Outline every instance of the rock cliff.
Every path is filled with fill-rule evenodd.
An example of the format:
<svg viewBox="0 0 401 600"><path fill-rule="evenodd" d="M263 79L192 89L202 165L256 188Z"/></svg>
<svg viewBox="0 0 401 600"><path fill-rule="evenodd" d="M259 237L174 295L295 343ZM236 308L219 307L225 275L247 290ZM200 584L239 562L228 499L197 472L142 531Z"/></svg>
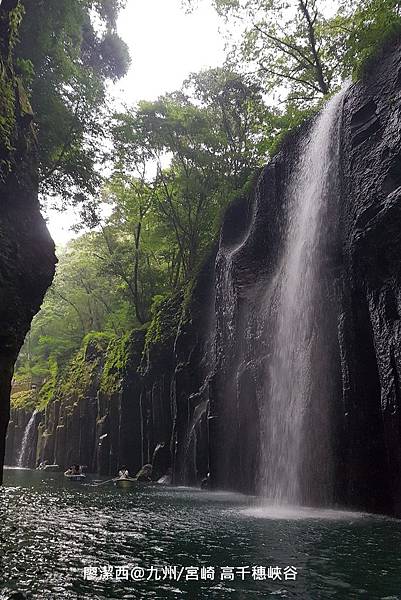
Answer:
<svg viewBox="0 0 401 600"><path fill-rule="evenodd" d="M40 212L38 197L35 138L32 122L33 115L23 89L13 71L11 56L15 36L13 15L18 2L3 0L0 7L0 192L2 207L0 221L0 320L1 327L0 344L0 463L2 467L5 448L4 443L9 414L10 388L14 363L34 315L39 309L45 292L53 278L55 261L54 246ZM2 479L2 469L0 469L0 482Z"/></svg>
<svg viewBox="0 0 401 600"><path fill-rule="evenodd" d="M333 500L336 504L401 515L401 483L400 326L401 292L400 284L401 230L401 50L398 43L383 52L360 82L350 86L344 98L340 133L339 214L331 223L327 243L328 281L322 281L331 300L332 314L326 335L332 359L327 376L332 378L335 390L331 410L335 467ZM216 299L218 364L211 388L209 417L211 442L211 472L214 484L244 490L255 490L258 473L260 417L261 406L265 401L261 384L270 350L268 342L261 346L260 300L271 282L281 249L286 215L286 191L290 176L297 165L300 140L308 127L308 122L299 131L289 136L278 154L264 170L258 183L251 214L246 201L230 208L223 226L216 268ZM309 489L305 501L319 504L319 496ZM315 434L310 426L311 444ZM268 332L262 339L269 340Z"/></svg>
<svg viewBox="0 0 401 600"><path fill-rule="evenodd" d="M192 287L160 302L154 309L153 318L147 330L136 330L119 340L103 334L87 334L80 350L56 380L46 382L39 393L38 404L47 405L38 414L37 435L32 438L34 447L25 466L34 466L43 461L65 468L74 463L85 465L89 471L112 476L124 464L132 474L136 474L145 464L153 464L153 480L173 472L175 481L196 483L208 474L207 437L207 377L210 365L204 362L211 341L209 324L213 315L213 277L210 272L214 265L214 255L207 262ZM24 407L14 407L7 438L7 464L16 464L25 428L31 415Z"/></svg>

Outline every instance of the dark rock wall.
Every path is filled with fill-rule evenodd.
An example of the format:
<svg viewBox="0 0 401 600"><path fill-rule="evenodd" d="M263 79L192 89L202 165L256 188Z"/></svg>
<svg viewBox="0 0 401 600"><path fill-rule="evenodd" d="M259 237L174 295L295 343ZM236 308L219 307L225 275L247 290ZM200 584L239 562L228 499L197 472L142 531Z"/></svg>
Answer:
<svg viewBox="0 0 401 600"><path fill-rule="evenodd" d="M15 361L34 314L39 310L45 292L53 278L55 261L54 246L40 212L38 197L35 138L32 126L32 114L22 88L13 72L11 58L11 44L10 13L18 3L8 0L1 3L0 10L0 81L1 85L0 112L10 126L8 132L3 130L0 142L0 199L1 203L0 226L0 431L0 483L2 479L2 468L5 449L5 438L9 415L9 403L11 380Z"/></svg>
<svg viewBox="0 0 401 600"><path fill-rule="evenodd" d="M396 47L387 50L363 81L353 85L347 90L342 113L339 218L333 221L331 240L327 247L333 314L329 333L332 362L329 375L334 381L335 394L331 414L335 456L334 501L339 504L401 515L401 463L400 350L401 280L401 49ZM216 268L217 368L212 384L209 434L212 439L212 480L215 485L244 490L257 490L260 403L264 400L261 381L269 351L269 332L264 332L259 317L259 307L274 272L282 243L286 209L286 185L291 171L296 166L298 141L304 133L300 130L288 138L280 152L264 170L258 183L251 218L246 220L247 204L228 210L222 233ZM319 496L308 490L308 502L319 503ZM265 349L260 340L266 340Z"/></svg>
<svg viewBox="0 0 401 600"><path fill-rule="evenodd" d="M354 504L361 504L371 509L401 514L401 425L400 382L401 356L400 352L401 262L401 50L397 48L382 57L373 68L372 76L364 82L352 87L347 97L344 112L342 163L343 182L341 228L343 255L341 296L343 305L340 320L339 342L341 351L344 417L344 497Z"/></svg>

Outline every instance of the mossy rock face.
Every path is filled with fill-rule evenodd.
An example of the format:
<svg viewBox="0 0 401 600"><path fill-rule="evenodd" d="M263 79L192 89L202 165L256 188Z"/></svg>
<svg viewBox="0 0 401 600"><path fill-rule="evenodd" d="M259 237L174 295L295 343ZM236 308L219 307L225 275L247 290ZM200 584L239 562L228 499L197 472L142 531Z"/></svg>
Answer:
<svg viewBox="0 0 401 600"><path fill-rule="evenodd" d="M30 411L34 411L38 406L39 395L37 389L30 389L28 390L22 390L15 392L11 394L11 409Z"/></svg>
<svg viewBox="0 0 401 600"><path fill-rule="evenodd" d="M146 330L134 330L121 338L114 338L108 346L102 374L100 381L100 391L107 394L111 394L120 390L124 379L128 374L129 371L136 372L139 366L143 352Z"/></svg>
<svg viewBox="0 0 401 600"><path fill-rule="evenodd" d="M183 311L185 296L184 291L181 290L172 296L161 297L156 297L153 304L151 313L152 319L146 334L141 371L143 375L150 374L153 370L161 368L168 370L173 367L174 357L174 343L178 333L183 316Z"/></svg>
<svg viewBox="0 0 401 600"><path fill-rule="evenodd" d="M41 388L40 388L38 400L39 400L38 406L39 410L44 410L48 404L53 398L56 390L58 380L59 372L59 367L57 362L54 358L50 357L48 362L49 368L49 374L46 378Z"/></svg>
<svg viewBox="0 0 401 600"><path fill-rule="evenodd" d="M96 332L87 334L84 339L81 348L69 364L60 378L60 382L56 389L54 397L59 398L61 402L73 405L78 399L91 393L95 393L98 389L100 376L102 372L108 346L114 338L111 334L98 333Z"/></svg>
<svg viewBox="0 0 401 600"><path fill-rule="evenodd" d="M12 169L15 159L16 149L20 142L21 133L19 125L30 125L33 115L28 98L20 82L14 72L12 61L12 52L18 38L18 31L24 9L20 3L14 9L0 8L0 137L0 181L4 181Z"/></svg>
<svg viewBox="0 0 401 600"><path fill-rule="evenodd" d="M99 391L103 394L109 396L120 391L125 380L132 373L136 374L142 358L146 331L142 329L133 331L120 338L108 333L98 332L89 333L84 339L80 349L62 370L55 361L50 363L50 374L45 381L39 393L39 409L45 408L49 403L57 400L65 406L74 407L79 400L88 396L95 396Z"/></svg>

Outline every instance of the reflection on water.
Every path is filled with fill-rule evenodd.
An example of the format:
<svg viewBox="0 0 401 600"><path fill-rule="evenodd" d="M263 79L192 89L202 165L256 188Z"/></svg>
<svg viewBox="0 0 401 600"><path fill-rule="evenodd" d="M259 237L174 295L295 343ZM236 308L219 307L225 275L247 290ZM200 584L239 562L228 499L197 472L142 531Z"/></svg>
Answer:
<svg viewBox="0 0 401 600"><path fill-rule="evenodd" d="M308 600L401 599L401 521L357 513L290 508L253 507L254 499L239 495L139 484L131 491L118 490L107 485L97 487L67 482L60 475L9 469L5 474L5 486L0 492L0 600L7 599L12 591L22 590L33 600L50 599L131 599L152 598L161 599L186 598L190 600L275 598ZM104 567L108 565L149 568L153 566L215 566L216 578L208 581L175 581L171 579L131 581L84 581L84 566ZM220 567L284 566L293 565L299 570L295 582L276 579L256 580L250 576L221 581Z"/></svg>

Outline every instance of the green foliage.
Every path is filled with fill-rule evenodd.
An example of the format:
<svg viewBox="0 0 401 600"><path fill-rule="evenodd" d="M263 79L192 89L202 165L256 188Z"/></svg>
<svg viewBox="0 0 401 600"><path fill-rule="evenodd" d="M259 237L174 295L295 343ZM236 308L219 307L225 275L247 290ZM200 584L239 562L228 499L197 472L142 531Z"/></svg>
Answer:
<svg viewBox="0 0 401 600"><path fill-rule="evenodd" d="M19 40L20 26L23 18L25 14L25 10L23 5L20 1L13 10L8 13L9 23L9 32L8 45L10 56L12 55L14 49L16 44Z"/></svg>
<svg viewBox="0 0 401 600"><path fill-rule="evenodd" d="M0 149L0 182L9 171L11 167L11 159L14 148L14 142L16 121L15 116L15 94L14 81L8 76L5 64L0 62Z"/></svg>
<svg viewBox="0 0 401 600"><path fill-rule="evenodd" d="M274 105L279 100L284 101L282 114L287 113L287 107L296 106L301 109L318 104L324 98L336 91L343 80L353 74L356 79L361 76L366 65L380 52L386 40L400 36L401 4L399 0L338 0L330 4L323 0L222 0L214 0L214 5L219 14L226 19L229 28L235 22L243 23L243 35L239 42L233 44L229 56L229 63L252 72L252 79L262 83L266 91L271 93ZM186 0L185 4L190 8L196 6L195 0Z"/></svg>
<svg viewBox="0 0 401 600"><path fill-rule="evenodd" d="M121 379L124 373L128 358L129 343L128 345L128 336L121 339L115 340L111 346L107 355L100 382L100 391L107 394L111 394L119 390L121 382Z"/></svg>
<svg viewBox="0 0 401 600"><path fill-rule="evenodd" d="M36 376L46 380L50 375L52 361L56 361L61 366L66 365L81 345L86 335L90 333L92 340L95 336L92 331L100 331L101 338L110 340L114 336L123 335L135 322L128 302L123 291L118 287L118 281L105 270L101 253L102 249L98 234L92 233L73 241L61 254L54 283L48 292L40 312L34 319L29 333L19 356L16 367L16 376L27 377Z"/></svg>
<svg viewBox="0 0 401 600"><path fill-rule="evenodd" d="M128 333L121 338L116 338L110 342L107 349L107 353L100 381L100 390L108 395L120 390L121 380L124 374L131 355L132 340L131 333Z"/></svg>
<svg viewBox="0 0 401 600"><path fill-rule="evenodd" d="M59 366L57 360L51 355L48 360L48 374L39 392L39 404L37 408L40 410L44 410L48 404L54 397L56 390L57 382L58 384Z"/></svg>
<svg viewBox="0 0 401 600"><path fill-rule="evenodd" d="M100 380L107 348L111 341L112 337L101 332L94 332L86 335L83 340L81 348L71 360L60 378L59 384L57 387L57 395L65 401L73 404L89 393L95 394Z"/></svg>
<svg viewBox="0 0 401 600"><path fill-rule="evenodd" d="M134 173L135 179L143 164L152 160L157 172L150 176L145 169L141 178L147 201L146 223L148 231L153 230L163 242L159 248L159 257L164 256L170 290L190 278L216 235L222 212L232 194L240 189L249 176L264 160L262 137L267 112L260 89L236 73L222 69L212 69L192 76L186 81L182 90L163 96L155 102L143 102L125 113L116 114L112 128L115 151L116 170L120 173ZM137 190L135 194L138 202L140 196ZM172 157L167 165L166 156Z"/></svg>
<svg viewBox="0 0 401 600"><path fill-rule="evenodd" d="M57 362L53 357L49 358L49 372L43 384L38 390L20 390L12 394L12 407L20 408L44 410L48 404L58 398L64 403L72 405L89 394L94 394L99 390L107 395L120 391L122 377L126 372L127 367L135 357L138 366L143 348L144 333L135 330L119 338L109 333L99 332L91 332L83 338L81 346L65 367L61 371Z"/></svg>
<svg viewBox="0 0 401 600"><path fill-rule="evenodd" d="M302 107L315 102L335 90L341 82L345 32L332 23L327 4L324 0L234 0L213 0L217 11L229 21L236 19L245 24L242 38L239 43L233 45L229 57L230 63L241 66L246 65L247 70L251 70L254 78L262 84L267 92L273 94L276 99L283 98Z"/></svg>
<svg viewBox="0 0 401 600"><path fill-rule="evenodd" d="M346 72L352 71L355 80L363 76L371 64L375 62L387 45L395 40L399 40L401 36L401 2L397 0L368 0L367 2L354 4L344 3L342 8L344 19L348 25L348 33L346 49L344 60L344 67Z"/></svg>
<svg viewBox="0 0 401 600"><path fill-rule="evenodd" d="M38 395L36 390L31 389L27 390L22 390L15 392L11 394L11 408L16 409L23 409L27 411L33 411L38 408Z"/></svg>
<svg viewBox="0 0 401 600"><path fill-rule="evenodd" d="M100 160L104 126L102 122L106 108L106 86L108 81L118 79L126 73L129 63L128 49L118 36L115 29L116 17L122 3L115 0L21 0L25 15L19 30L19 42L15 48L15 68L22 78L30 94L38 132L41 190L43 195L50 195L67 200L81 201L95 194L101 179L95 165Z"/></svg>
<svg viewBox="0 0 401 600"><path fill-rule="evenodd" d="M321 107L321 103L306 108L300 110L295 104L288 105L286 112L276 116L274 125L277 133L273 138L266 138L266 140L269 156L272 157L279 152L283 144L289 135L293 135L300 126L308 119L317 113Z"/></svg>

